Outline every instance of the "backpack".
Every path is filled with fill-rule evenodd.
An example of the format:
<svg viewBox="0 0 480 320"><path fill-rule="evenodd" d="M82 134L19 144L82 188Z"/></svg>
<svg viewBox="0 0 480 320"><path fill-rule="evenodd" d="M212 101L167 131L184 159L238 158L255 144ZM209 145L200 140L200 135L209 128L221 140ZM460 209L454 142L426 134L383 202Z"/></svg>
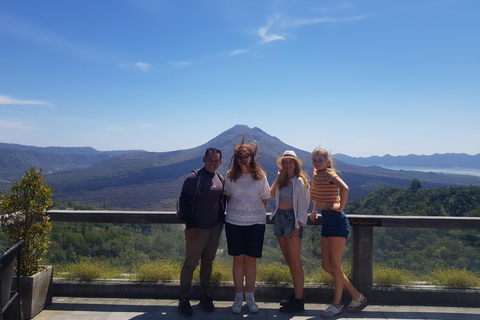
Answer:
<svg viewBox="0 0 480 320"><path fill-rule="evenodd" d="M193 207L193 203L197 194L201 195L200 189L202 184L202 178L200 174L198 174L198 171L202 169L198 169L196 170L192 170L194 173L196 177L196 189L192 199L189 206ZM186 219L186 214L185 212L181 210L180 201L181 196L177 201L177 212L176 212L178 217L181 221L185 221ZM224 179L222 175L216 171L217 172L215 172L222 183L222 188L224 185ZM221 203L223 207L224 205L223 196L222 198Z"/></svg>

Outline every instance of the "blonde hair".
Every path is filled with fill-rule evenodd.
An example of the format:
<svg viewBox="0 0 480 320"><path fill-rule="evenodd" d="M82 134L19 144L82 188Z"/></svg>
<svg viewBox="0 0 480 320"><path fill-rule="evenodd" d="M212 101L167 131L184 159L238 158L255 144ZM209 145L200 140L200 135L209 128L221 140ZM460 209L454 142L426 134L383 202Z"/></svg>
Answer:
<svg viewBox="0 0 480 320"><path fill-rule="evenodd" d="M235 146L234 153L231 159L229 167L230 169L227 174L227 178L233 181L235 181L242 175L241 168L236 159L241 159L240 155L245 153L250 155L251 159L249 166L250 173L253 180L257 181L262 179L262 175L265 175L265 171L263 171L257 161L258 145L256 141L252 140L247 144L245 142L246 136L245 134L242 138L241 144Z"/></svg>
<svg viewBox="0 0 480 320"><path fill-rule="evenodd" d="M308 178L308 174L304 171L303 171L299 165L298 161L294 160L295 162L295 176L297 176L301 178L304 182L308 190L310 187ZM279 191L282 188L287 186L288 182L288 176L287 171L283 170L278 178L278 187ZM283 168L283 163L282 166Z"/></svg>
<svg viewBox="0 0 480 320"><path fill-rule="evenodd" d="M312 153L312 160L315 155L320 155L324 157L328 162L327 168L328 168L334 171L335 172L340 172L334 168L334 165L336 161L334 157L325 149L318 147L319 148L315 148ZM314 169L314 174L316 171L316 169Z"/></svg>

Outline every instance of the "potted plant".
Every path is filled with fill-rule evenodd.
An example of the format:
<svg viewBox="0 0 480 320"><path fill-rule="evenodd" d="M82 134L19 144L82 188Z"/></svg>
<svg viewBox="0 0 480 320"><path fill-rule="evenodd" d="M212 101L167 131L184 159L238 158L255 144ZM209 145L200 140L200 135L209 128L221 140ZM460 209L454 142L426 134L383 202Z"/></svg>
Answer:
<svg viewBox="0 0 480 320"><path fill-rule="evenodd" d="M32 166L19 181L14 183L10 195L2 196L3 200L0 213L2 225L8 235L10 246L21 240L25 242L21 250L21 266L17 273L20 278L20 289L25 319L31 319L46 306L51 303L52 293L53 267L40 264L47 250L50 239L48 234L51 229L51 223L46 212L52 204L50 183L44 185L45 179L42 175L42 170L37 170Z"/></svg>

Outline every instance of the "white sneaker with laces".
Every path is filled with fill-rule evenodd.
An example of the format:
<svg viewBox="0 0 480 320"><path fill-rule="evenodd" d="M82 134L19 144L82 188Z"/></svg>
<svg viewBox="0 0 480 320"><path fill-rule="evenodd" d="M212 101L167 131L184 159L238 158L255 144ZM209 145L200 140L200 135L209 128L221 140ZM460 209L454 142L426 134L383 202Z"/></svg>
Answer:
<svg viewBox="0 0 480 320"><path fill-rule="evenodd" d="M235 299L231 309L234 314L238 314L241 313L242 309L242 306L243 300L237 299Z"/></svg>
<svg viewBox="0 0 480 320"><path fill-rule="evenodd" d="M258 313L259 311L259 309L257 305L254 300L247 300L247 305L250 313Z"/></svg>

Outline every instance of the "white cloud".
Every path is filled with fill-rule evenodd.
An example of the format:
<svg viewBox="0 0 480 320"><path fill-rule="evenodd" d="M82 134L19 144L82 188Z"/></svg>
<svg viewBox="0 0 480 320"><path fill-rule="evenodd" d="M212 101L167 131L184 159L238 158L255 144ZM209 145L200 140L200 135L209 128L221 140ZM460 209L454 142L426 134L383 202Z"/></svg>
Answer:
<svg viewBox="0 0 480 320"><path fill-rule="evenodd" d="M249 51L247 50L236 50L232 52L231 51L230 55L233 56L246 53Z"/></svg>
<svg viewBox="0 0 480 320"><path fill-rule="evenodd" d="M277 16L275 18L269 19L267 26L259 28L258 30L258 34L262 39L262 43L266 43L279 40L285 40L285 37L280 35L269 33L275 23L281 17Z"/></svg>
<svg viewBox="0 0 480 320"><path fill-rule="evenodd" d="M134 63L122 63L118 65L119 68L131 70L136 70L140 69L141 71L146 73L153 69L153 67L151 64L144 62L139 62L141 61Z"/></svg>
<svg viewBox="0 0 480 320"><path fill-rule="evenodd" d="M8 96L4 95L0 95L0 105L52 105L52 104L47 102L34 100L21 100Z"/></svg>
<svg viewBox="0 0 480 320"><path fill-rule="evenodd" d="M152 67L150 64L143 62L138 62L134 64L136 65L135 66L140 69L144 72L148 72Z"/></svg>
<svg viewBox="0 0 480 320"><path fill-rule="evenodd" d="M331 18L327 17L323 18L305 19L304 18L288 20L287 22L287 26L296 27L306 25L323 23L336 22L345 22L356 21L361 20L366 18L366 16L360 16L356 17L353 17L341 19Z"/></svg>
<svg viewBox="0 0 480 320"><path fill-rule="evenodd" d="M266 26L259 28L257 32L262 39L261 44L279 40L286 40L286 36L283 32L288 29L297 28L306 25L318 24L323 23L338 23L356 21L361 20L366 18L366 16L361 16L345 18L337 19L339 18L322 17L324 18L298 18L294 19L287 17L277 15L276 17L270 18Z"/></svg>

